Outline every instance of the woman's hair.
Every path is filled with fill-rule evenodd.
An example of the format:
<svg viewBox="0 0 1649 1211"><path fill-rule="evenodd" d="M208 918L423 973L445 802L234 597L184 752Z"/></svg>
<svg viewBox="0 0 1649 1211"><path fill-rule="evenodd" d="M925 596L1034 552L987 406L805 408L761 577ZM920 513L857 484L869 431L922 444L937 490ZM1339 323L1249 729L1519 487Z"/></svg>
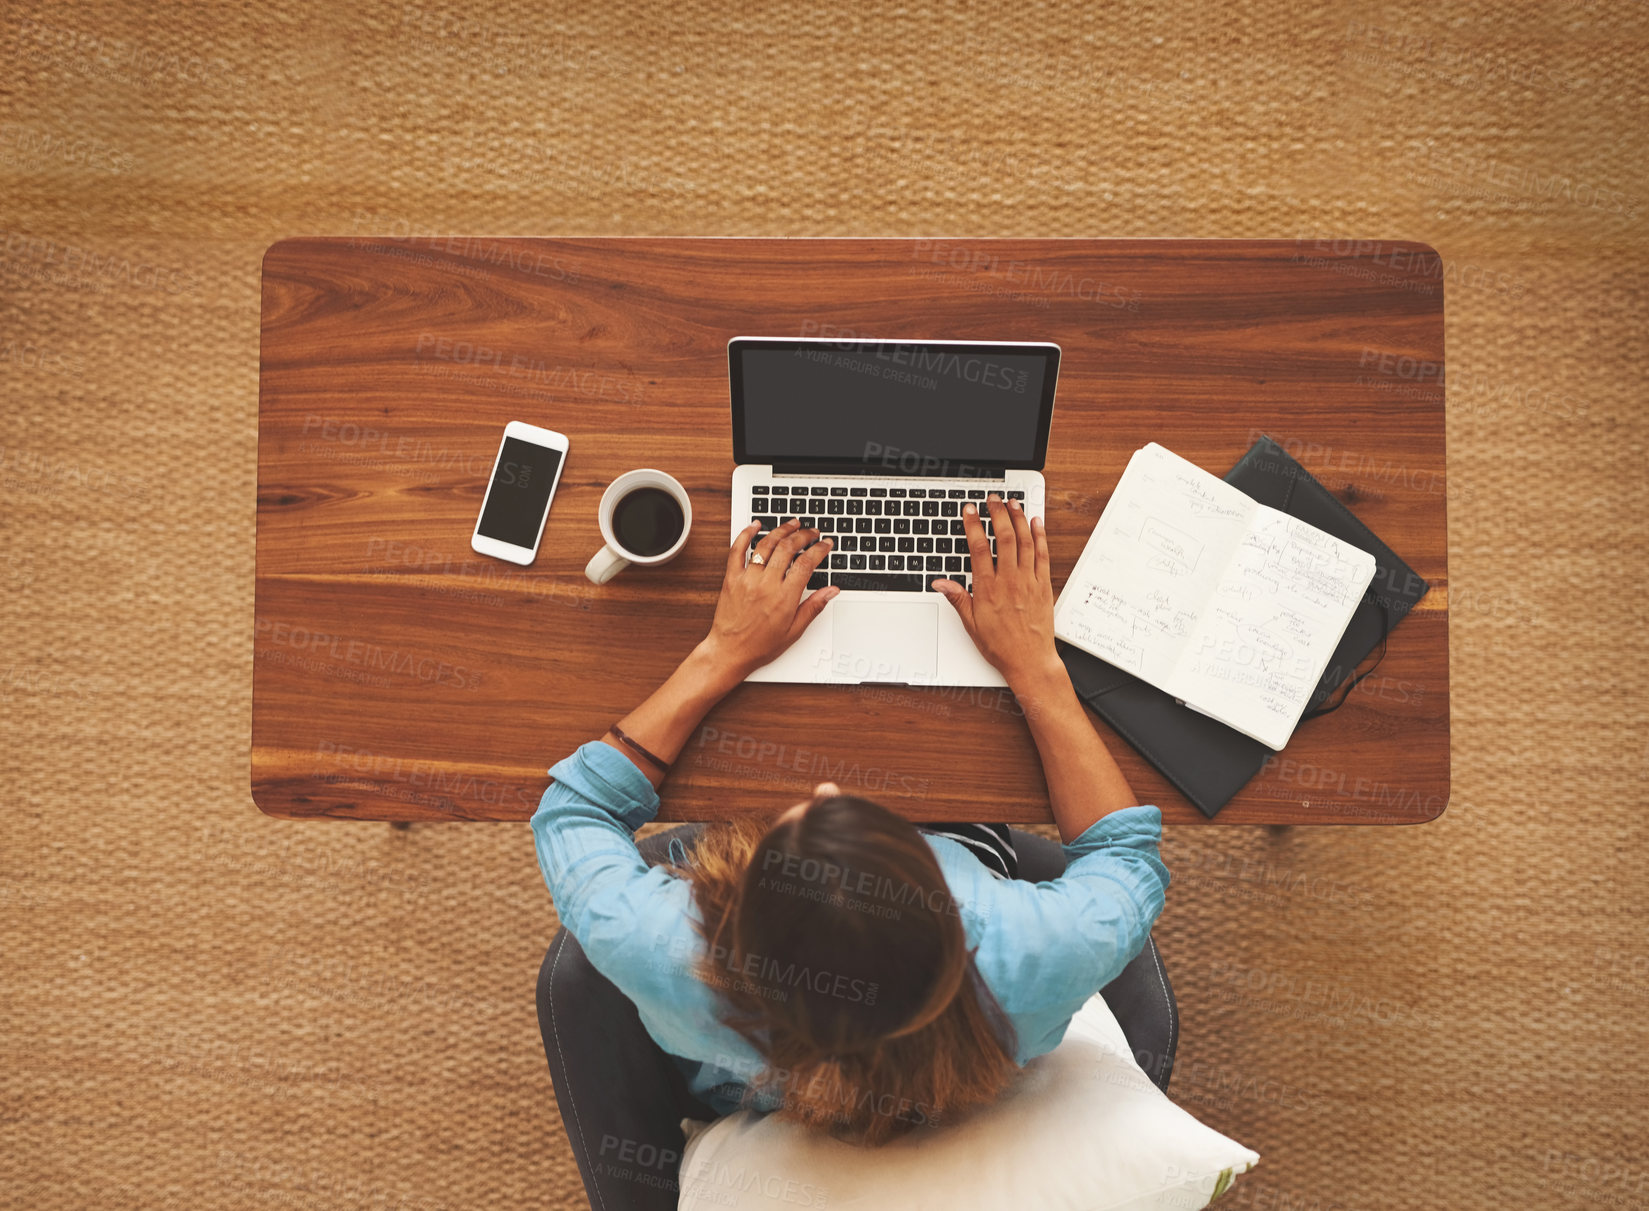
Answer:
<svg viewBox="0 0 1649 1211"><path fill-rule="evenodd" d="M707 826L685 864L672 868L690 881L708 951L700 975L725 1001L723 1019L762 1055L767 1065L746 1083L783 1096L779 1114L863 1145L879 1145L925 1123L936 1123L993 1100L1016 1071L1014 1027L977 973L958 912L934 854L914 825L879 805L852 795L818 799L804 814L778 823L747 818Z"/></svg>

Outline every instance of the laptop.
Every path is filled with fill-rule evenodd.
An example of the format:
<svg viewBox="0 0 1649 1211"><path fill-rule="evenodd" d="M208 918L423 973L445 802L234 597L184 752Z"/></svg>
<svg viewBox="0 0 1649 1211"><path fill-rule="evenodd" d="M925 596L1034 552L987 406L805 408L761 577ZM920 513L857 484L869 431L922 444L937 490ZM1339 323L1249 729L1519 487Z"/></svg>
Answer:
<svg viewBox="0 0 1649 1211"><path fill-rule="evenodd" d="M992 492L1020 501L1027 517L1042 516L1045 496L1043 475L1061 350L1055 343L737 337L728 346L734 456L730 538L756 520L762 537L792 517L834 539L832 551L807 582L806 594L834 583L840 591L789 649L748 677L748 681L998 687L1006 682L978 651L949 602L929 586L939 576L972 588L972 569L960 507L973 501L996 549L984 500Z"/></svg>

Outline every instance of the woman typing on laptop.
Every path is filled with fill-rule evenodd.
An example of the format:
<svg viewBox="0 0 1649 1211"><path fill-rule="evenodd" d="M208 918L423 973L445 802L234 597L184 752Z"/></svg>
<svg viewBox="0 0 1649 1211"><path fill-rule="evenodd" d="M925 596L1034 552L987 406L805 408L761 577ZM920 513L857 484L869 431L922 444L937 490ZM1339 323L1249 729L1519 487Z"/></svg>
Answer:
<svg viewBox="0 0 1649 1211"><path fill-rule="evenodd" d="M971 502L962 511L972 556L973 590L936 578L978 648L1016 693L1038 747L1067 863L1063 876L1041 884L1019 881L1005 825L914 825L887 809L822 782L805 802L774 804L770 813L709 826L670 866L650 867L634 846L634 830L654 817L663 776L709 709L750 673L790 646L838 589L803 594L810 575L830 551L830 539L786 522L761 541L745 563L754 524L733 541L711 631L659 690L602 736L558 763L532 823L540 865L562 921L596 967L635 1003L648 1033L681 1067L694 1094L722 1114L743 1106L779 1113L864 1144L882 1143L922 1123L945 1122L993 1099L1021 1065L1058 1045L1073 1014L1139 952L1163 906L1168 874L1159 857L1160 812L1138 803L1079 703L1054 647L1051 572L1044 528L992 494L985 504L999 538L996 560Z"/></svg>

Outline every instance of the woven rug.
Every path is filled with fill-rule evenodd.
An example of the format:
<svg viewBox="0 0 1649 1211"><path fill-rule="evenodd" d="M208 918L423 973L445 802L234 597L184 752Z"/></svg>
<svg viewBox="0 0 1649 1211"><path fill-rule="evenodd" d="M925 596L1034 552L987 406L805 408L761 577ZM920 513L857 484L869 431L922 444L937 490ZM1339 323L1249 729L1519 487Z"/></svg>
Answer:
<svg viewBox="0 0 1649 1211"><path fill-rule="evenodd" d="M4 821L0 844L0 1206L26 1208L257 1206L582 1207L540 1045L531 989L555 922L526 828L275 823L254 811L248 786L260 254L277 237L304 233L1344 236L1428 240L1448 265L1453 801L1440 822L1411 829L1171 830L1163 848L1175 880L1157 934L1184 1012L1174 1097L1264 1157L1225 1202L1261 1208L1649 1207L1646 673L1645 140L1646 9L1627 0L1358 4L963 5L930 15L899 5L351 5L71 6L19 0L0 14L0 695Z"/></svg>

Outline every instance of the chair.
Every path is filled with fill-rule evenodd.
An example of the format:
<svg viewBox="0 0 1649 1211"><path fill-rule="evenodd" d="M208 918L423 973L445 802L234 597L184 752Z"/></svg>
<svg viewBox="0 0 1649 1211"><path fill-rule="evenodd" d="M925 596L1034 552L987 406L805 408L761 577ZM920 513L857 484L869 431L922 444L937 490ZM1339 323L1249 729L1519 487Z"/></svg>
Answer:
<svg viewBox="0 0 1649 1211"><path fill-rule="evenodd" d="M546 1054L564 1124L591 1206L598 1211L669 1211L678 1205L677 1180L685 1139L679 1125L682 1118L713 1119L716 1113L690 1094L685 1077L645 1031L634 1004L591 965L577 941L563 928L554 938L538 975L537 1007ZM1142 1067L1160 1089L1167 1091L1177 1040L1177 1008L1155 941L1148 939L1144 948L1102 992ZM1056 842L1014 829L1010 831L1019 858L1020 878L1037 883L1057 877L1064 868L1064 854ZM672 838L689 845L700 825L682 825L646 838L638 847L650 865L664 862Z"/></svg>

